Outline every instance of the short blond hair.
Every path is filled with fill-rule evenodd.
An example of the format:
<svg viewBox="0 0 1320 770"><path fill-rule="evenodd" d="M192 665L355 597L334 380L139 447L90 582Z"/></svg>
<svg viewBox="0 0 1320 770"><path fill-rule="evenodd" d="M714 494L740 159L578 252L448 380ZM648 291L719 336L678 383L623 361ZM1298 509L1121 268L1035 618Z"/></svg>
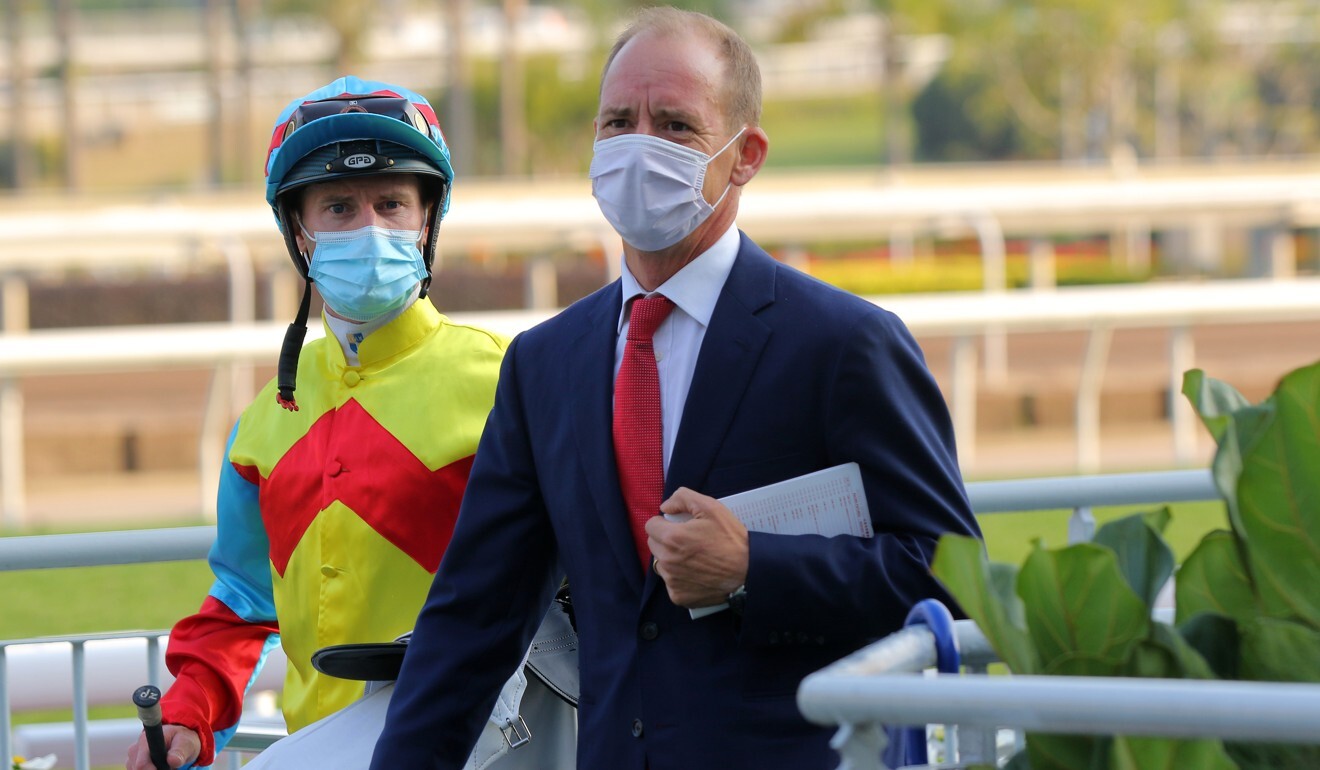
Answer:
<svg viewBox="0 0 1320 770"><path fill-rule="evenodd" d="M626 29L619 35L610 51L602 71L601 82L603 87L605 76L618 53L629 41L643 33L651 33L661 36L680 36L694 32L701 34L716 47L718 53L725 63L724 88L726 99L724 110L729 129L742 125L759 126L761 115L762 89L759 65L750 47L738 33L720 21L705 14L664 6L641 9Z"/></svg>

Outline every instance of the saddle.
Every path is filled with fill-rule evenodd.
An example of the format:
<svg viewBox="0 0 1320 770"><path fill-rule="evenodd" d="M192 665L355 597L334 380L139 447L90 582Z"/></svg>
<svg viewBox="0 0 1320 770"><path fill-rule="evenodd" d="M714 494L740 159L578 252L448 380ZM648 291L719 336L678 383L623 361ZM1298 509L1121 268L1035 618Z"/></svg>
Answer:
<svg viewBox="0 0 1320 770"><path fill-rule="evenodd" d="M561 591L549 608L528 650L524 667L552 692L573 707L577 706L579 694L579 675L577 653L577 636L571 614L571 604L566 591ZM367 682L369 690L397 679L411 635L410 631L392 642L344 644L325 647L312 654L311 663L317 671L336 678Z"/></svg>
<svg viewBox="0 0 1320 770"><path fill-rule="evenodd" d="M577 639L565 590L548 609L524 659L524 663L504 685L464 770L531 770L535 768L574 768L576 760L576 709L579 691ZM245 770L300 770L309 766L325 770L358 770L369 765L411 634L405 634L393 642L337 645L318 650L310 661L321 674L365 683L363 698L273 744L245 766Z"/></svg>

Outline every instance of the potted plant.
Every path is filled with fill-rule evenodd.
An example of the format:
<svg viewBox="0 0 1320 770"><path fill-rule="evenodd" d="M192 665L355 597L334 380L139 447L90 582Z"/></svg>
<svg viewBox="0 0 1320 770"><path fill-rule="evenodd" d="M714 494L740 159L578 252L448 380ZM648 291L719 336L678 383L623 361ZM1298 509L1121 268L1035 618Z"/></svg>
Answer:
<svg viewBox="0 0 1320 770"><path fill-rule="evenodd" d="M1102 526L1092 541L1053 549L1037 543L1021 567L989 562L980 541L953 535L940 540L933 571L979 626L1006 666L1017 675L1122 676L1308 682L1320 682L1320 367L1319 363L1290 372L1267 399L1254 405L1229 385L1194 370L1185 374L1183 391L1218 444L1211 471L1227 510L1229 528L1208 533L1176 571L1174 624L1151 618L1157 595L1175 571L1175 558L1161 536L1171 516L1167 509L1129 516ZM1137 770L1186 767L1201 770L1296 770L1320 768L1320 747L1121 736L1027 735L1027 748L1009 763L1014 770Z"/></svg>

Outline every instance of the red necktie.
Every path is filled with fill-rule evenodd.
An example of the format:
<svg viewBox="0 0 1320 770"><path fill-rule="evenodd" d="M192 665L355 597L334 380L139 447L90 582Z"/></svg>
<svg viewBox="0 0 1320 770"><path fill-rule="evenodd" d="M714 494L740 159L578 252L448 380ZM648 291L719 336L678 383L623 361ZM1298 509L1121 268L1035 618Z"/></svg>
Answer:
<svg viewBox="0 0 1320 770"><path fill-rule="evenodd" d="M644 525L647 520L658 513L664 486L662 416L658 373L652 340L654 332L675 306L668 298L658 295L651 298L636 298L632 305L626 343L615 387L613 434L615 453L623 496L629 512L633 536L643 570L649 567L650 554Z"/></svg>

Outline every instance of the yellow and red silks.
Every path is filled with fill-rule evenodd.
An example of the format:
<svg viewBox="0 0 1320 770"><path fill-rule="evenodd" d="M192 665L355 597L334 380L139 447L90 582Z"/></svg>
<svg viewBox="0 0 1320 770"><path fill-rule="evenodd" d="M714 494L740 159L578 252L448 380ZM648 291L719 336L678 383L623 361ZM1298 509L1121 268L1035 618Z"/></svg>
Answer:
<svg viewBox="0 0 1320 770"><path fill-rule="evenodd" d="M362 683L324 677L309 665L314 651L333 644L389 641L410 630L450 539L476 446L490 408L506 341L483 330L452 324L427 301L422 301L365 339L358 348L361 366L350 366L330 335L308 344L299 360L299 412L290 412L276 405L274 383L268 383L240 419L232 434L220 489L218 535L210 557L217 579L201 612L180 622L171 635L167 665L185 684L175 683L163 702L166 720L190 725L205 720L219 751L236 721L244 693L276 631L289 660L282 705L291 732L339 709L361 696Z"/></svg>

